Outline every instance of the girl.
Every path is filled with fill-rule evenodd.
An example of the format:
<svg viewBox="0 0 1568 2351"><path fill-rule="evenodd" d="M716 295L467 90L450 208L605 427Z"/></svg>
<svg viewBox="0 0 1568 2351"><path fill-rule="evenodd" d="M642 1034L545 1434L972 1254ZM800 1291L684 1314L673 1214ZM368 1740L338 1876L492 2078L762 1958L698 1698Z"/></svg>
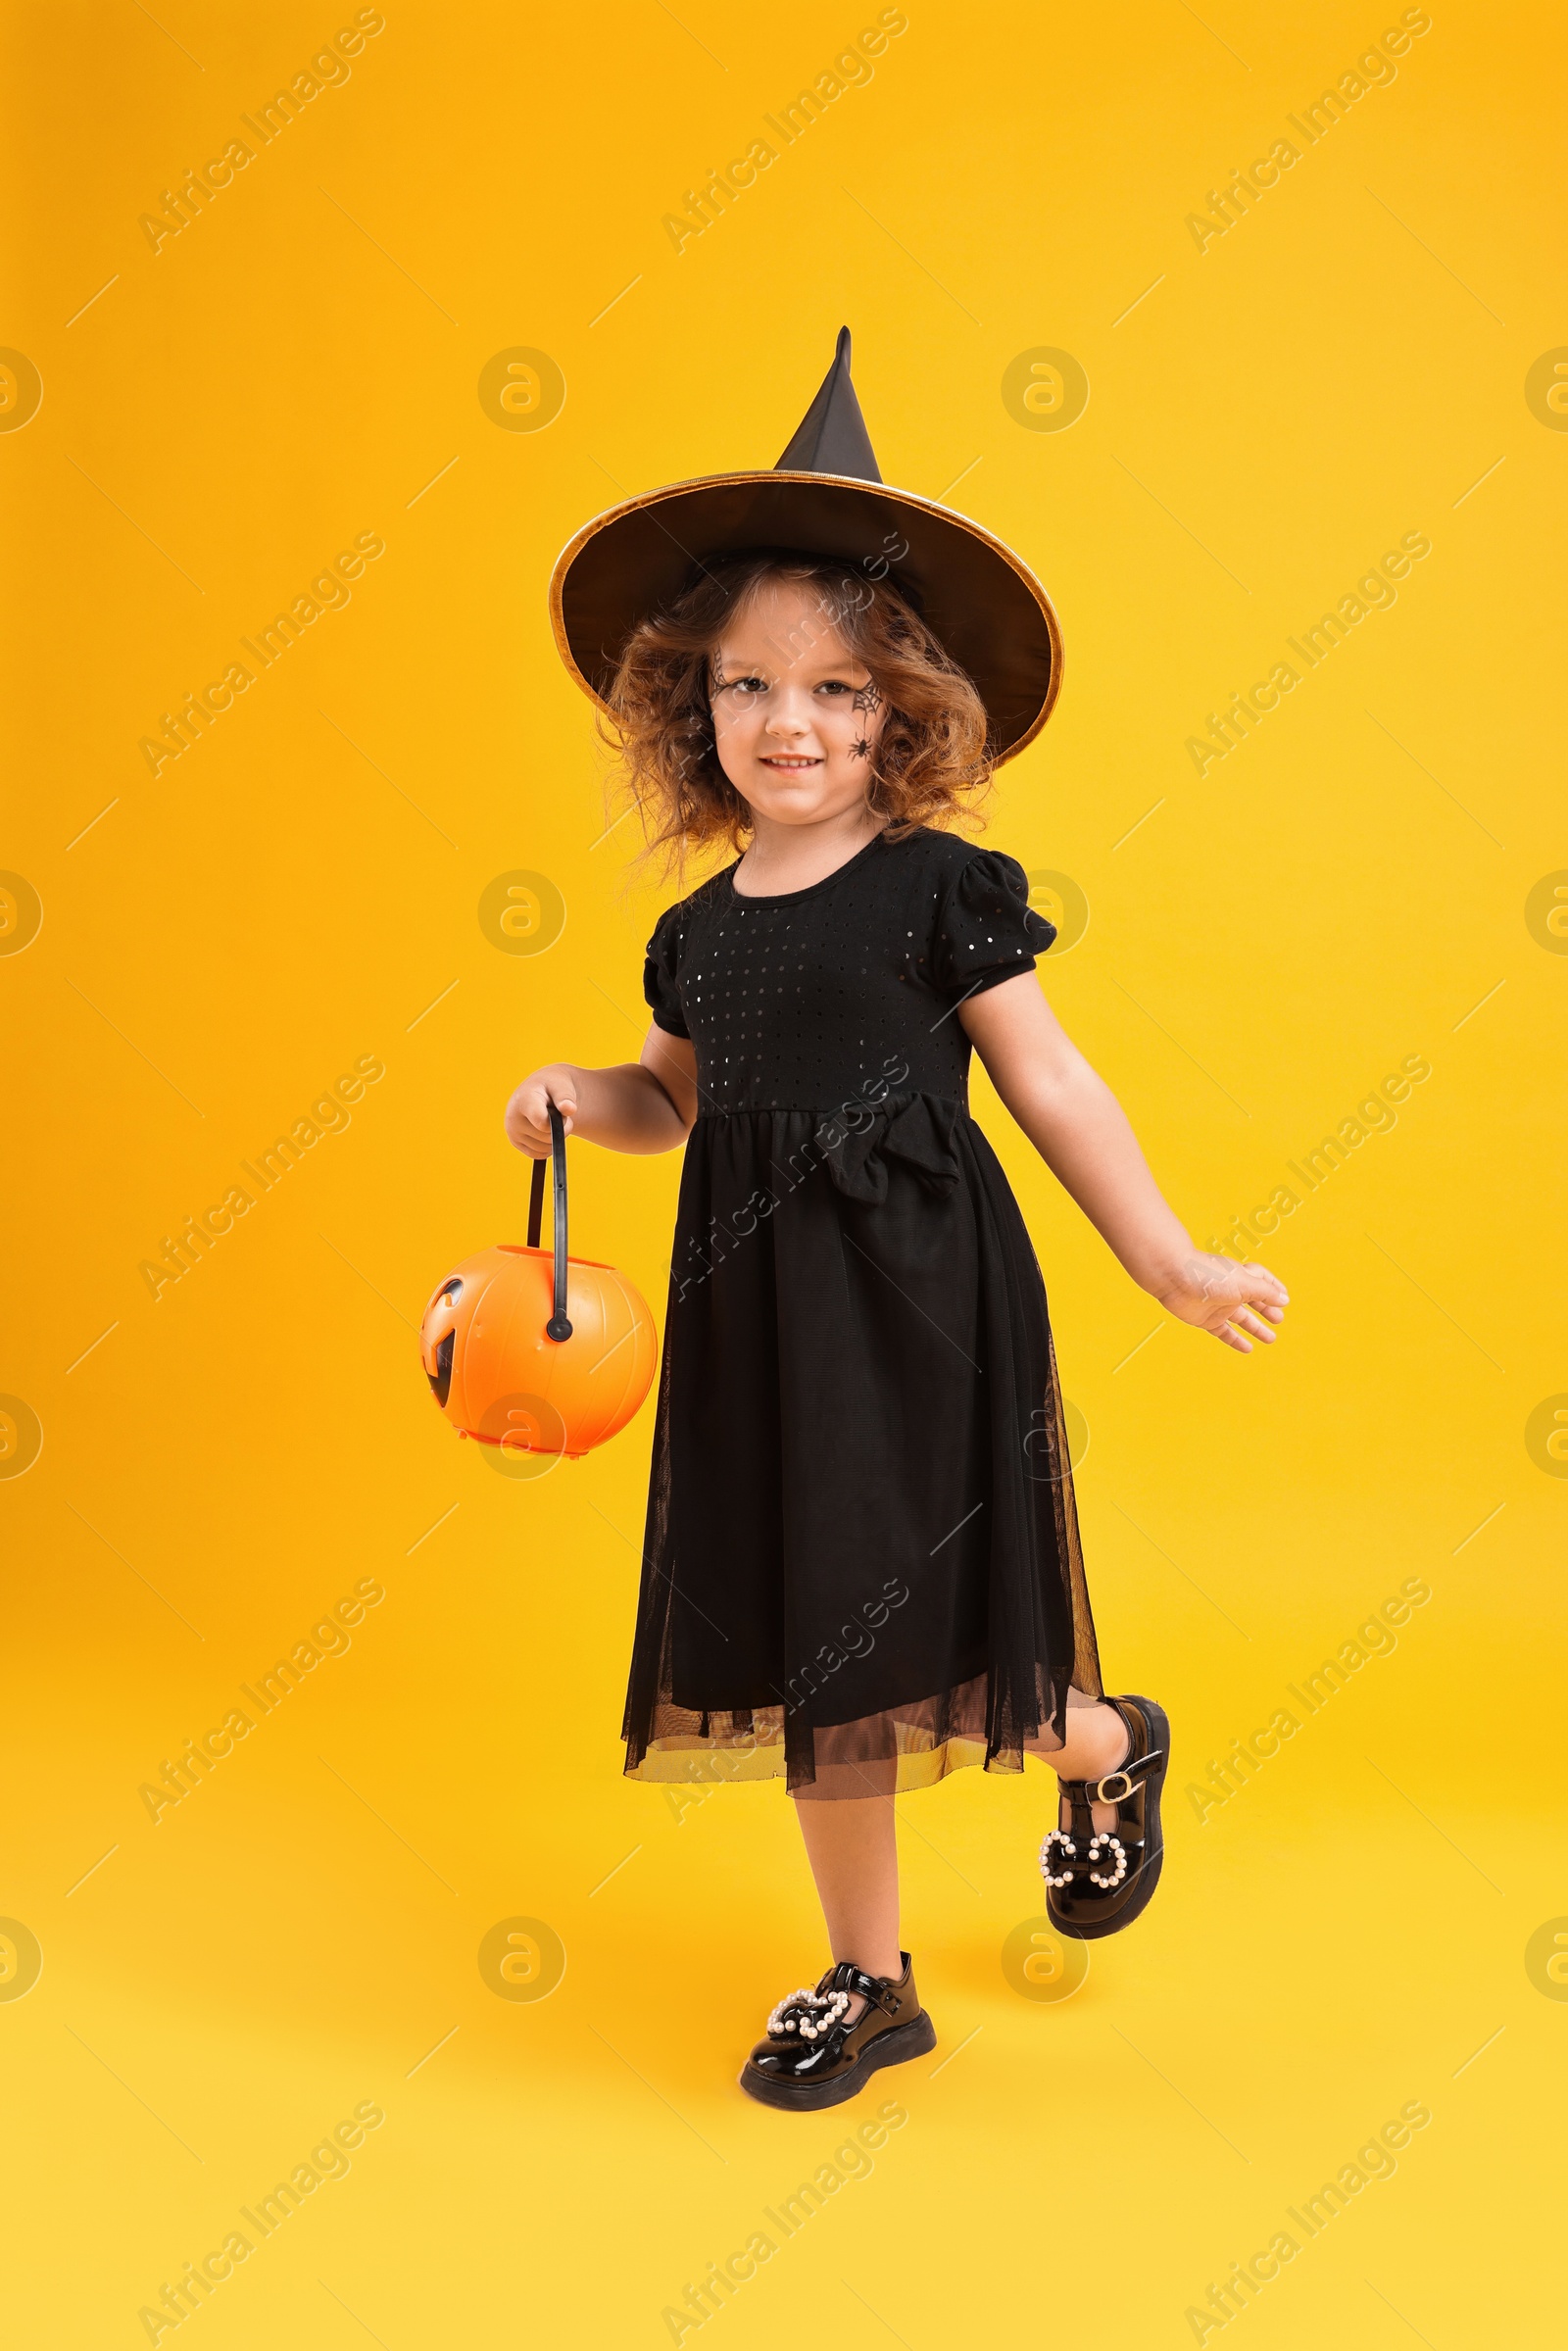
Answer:
<svg viewBox="0 0 1568 2351"><path fill-rule="evenodd" d="M881 485L848 375L848 334L810 413L776 469L675 486L592 522L558 564L552 606L563 656L606 711L656 846L745 851L661 916L648 946L644 987L654 1023L636 1066L536 1068L511 1097L507 1133L533 1157L549 1152L552 1104L569 1132L616 1151L685 1150L655 1432L644 1564L624 1722L627 1774L642 1781L786 1776L824 1914L833 1965L775 2008L739 2080L751 2096L791 2109L833 2105L936 2041L900 1936L893 1797L968 1763L1014 1771L1036 1753L1060 1775L1060 1813L1041 1851L1050 1918L1064 1935L1116 1934L1147 1906L1162 1865L1159 1801L1170 1750L1165 1712L1145 1696L1104 1696L1083 1569L1044 1285L1014 1195L964 1099L971 1050L1027 1136L1137 1282L1176 1316L1245 1353L1280 1322L1287 1293L1263 1268L1200 1253L1158 1191L1118 1103L1055 1023L1033 972L1055 931L1030 907L1023 868L951 831L997 766L1044 724L1059 680L1059 640L1049 599L1018 560L964 517Z"/></svg>

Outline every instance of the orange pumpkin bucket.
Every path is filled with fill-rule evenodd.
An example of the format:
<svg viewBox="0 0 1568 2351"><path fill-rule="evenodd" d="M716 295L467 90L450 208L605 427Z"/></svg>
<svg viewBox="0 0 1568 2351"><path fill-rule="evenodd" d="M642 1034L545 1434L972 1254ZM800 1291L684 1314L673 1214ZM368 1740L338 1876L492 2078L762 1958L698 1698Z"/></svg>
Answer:
<svg viewBox="0 0 1568 2351"><path fill-rule="evenodd" d="M635 1414L648 1393L658 1358L658 1337L649 1307L636 1287L611 1265L567 1255L565 1143L561 1112L551 1103L553 1249L539 1247L546 1161L533 1161L526 1247L500 1243L463 1261L435 1291L424 1313L420 1335L422 1365L438 1406L460 1435L510 1452L579 1457L617 1433Z"/></svg>

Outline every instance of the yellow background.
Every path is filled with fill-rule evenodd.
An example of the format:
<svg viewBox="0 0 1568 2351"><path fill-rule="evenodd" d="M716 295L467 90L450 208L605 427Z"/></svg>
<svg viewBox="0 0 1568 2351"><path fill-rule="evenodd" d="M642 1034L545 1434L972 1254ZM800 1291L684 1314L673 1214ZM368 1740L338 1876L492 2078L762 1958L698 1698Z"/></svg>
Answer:
<svg viewBox="0 0 1568 2351"><path fill-rule="evenodd" d="M1558 795L1564 437L1526 404L1526 370L1568 338L1559 283L1562 31L1553 11L1434 4L1432 29L1228 234L1200 251L1185 221L1398 15L1143 0L1113 13L911 0L906 32L711 226L677 255L661 220L876 17L810 0L781 16L710 0L552 11L388 0L383 32L189 226L154 253L137 223L353 15L160 2L9 10L12 259L0 334L40 371L42 408L0 445L12 524L7 867L39 892L43 929L0 965L11 1062L2 1388L38 1415L42 1453L0 1493L6 1531L6 1912L39 1938L42 1978L1 2011L15 2340L98 2348L147 2339L136 2313L367 2099L386 2123L186 2324L219 2346L668 2342L662 2318L878 2101L804 2121L748 2105L732 2078L768 2006L826 1957L781 1788L724 1789L688 1811L617 1775L652 1405L603 1452L533 1481L496 1477L432 1410L414 1326L450 1263L521 1226L525 1177L499 1125L509 1089L541 1060L636 1057L643 944L668 892L622 886L634 823L609 834L588 708L553 654L544 592L557 548L621 493L777 456L849 321L858 388L886 477L959 505L1026 554L1059 603L1068 659L1058 712L997 788L988 840L1084 891L1089 930L1042 978L1200 1241L1254 1204L1407 1053L1433 1074L1268 1247L1296 1300L1280 1347L1245 1361L1157 1321L975 1079L1046 1269L1067 1392L1089 1428L1079 1497L1109 1687L1160 1695L1176 1726L1165 1886L1069 2002L1026 2001L1002 1974L1003 1939L1043 1907L1035 1858L1053 1783L966 1774L903 1805L906 1930L941 2047L886 2082L909 2121L704 2328L736 2345L1036 2340L1143 2350L1196 2339L1186 2312L1410 2100L1432 2123L1230 2326L1263 2346L1547 2343L1550 2089L1568 2013L1526 1945L1568 1906L1559 1849L1561 1484L1526 1448L1528 1416L1565 1388L1554 1028L1568 968L1524 904L1568 858ZM1433 553L1244 746L1198 777L1184 741L1411 529ZM137 1268L362 1054L386 1064L352 1115L156 1304ZM387 1594L334 1657L155 1827L137 1790L365 1577ZM137 743L364 530L387 552L193 748L152 776ZM1200 1825L1183 1790L1412 1576L1433 1597L1255 1779ZM679 1166L574 1148L573 1239L662 1302ZM550 877L567 916L548 954L501 954L476 917L486 885L516 868ZM1092 391L1070 430L1025 430L1002 403L1004 370L1038 346L1071 352ZM568 1957L550 1998L502 2000L479 1974L480 1939L509 1918L546 1921ZM487 361L522 345L558 363L567 398L546 430L501 430L476 392Z"/></svg>

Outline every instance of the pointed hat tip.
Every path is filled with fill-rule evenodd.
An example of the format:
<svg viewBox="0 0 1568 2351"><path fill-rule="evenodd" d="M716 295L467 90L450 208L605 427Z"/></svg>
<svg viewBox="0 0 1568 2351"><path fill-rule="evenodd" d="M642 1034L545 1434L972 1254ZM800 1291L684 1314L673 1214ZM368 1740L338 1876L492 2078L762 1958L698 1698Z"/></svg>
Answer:
<svg viewBox="0 0 1568 2351"><path fill-rule="evenodd" d="M777 469L830 472L876 483L881 479L850 374L852 336L847 323L839 328L833 362L800 427L777 463Z"/></svg>

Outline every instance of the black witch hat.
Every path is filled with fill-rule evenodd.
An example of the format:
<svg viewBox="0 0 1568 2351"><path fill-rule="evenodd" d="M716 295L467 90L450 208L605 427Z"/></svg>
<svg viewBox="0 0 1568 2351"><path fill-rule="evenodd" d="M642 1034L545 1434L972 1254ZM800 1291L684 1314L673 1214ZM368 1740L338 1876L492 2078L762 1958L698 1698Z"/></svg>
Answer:
<svg viewBox="0 0 1568 2351"><path fill-rule="evenodd" d="M605 511L576 533L558 559L550 588L551 618L562 659L586 691L605 708L620 655L634 626L672 601L713 559L755 547L778 548L840 561L873 583L885 578L907 594L938 640L971 678L988 711L992 755L999 763L1023 749L1041 729L1060 688L1061 649L1058 619L1042 585L1019 558L981 526L948 507L883 484L850 375L850 332L839 333L834 362L795 435L772 469L711 476L668 485Z"/></svg>

